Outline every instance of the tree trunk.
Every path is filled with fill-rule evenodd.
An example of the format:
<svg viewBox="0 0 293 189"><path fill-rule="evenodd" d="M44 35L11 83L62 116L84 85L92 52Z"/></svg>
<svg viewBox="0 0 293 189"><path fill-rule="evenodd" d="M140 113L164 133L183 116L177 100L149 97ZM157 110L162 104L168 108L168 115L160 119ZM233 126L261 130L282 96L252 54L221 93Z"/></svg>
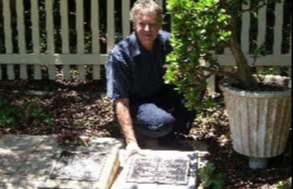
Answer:
<svg viewBox="0 0 293 189"><path fill-rule="evenodd" d="M230 45L230 48L234 57L235 58L238 71L239 80L240 84L240 87L247 90L256 90L257 88L257 82L255 78L253 76L253 72L252 74L251 68L248 63L248 61L243 52L238 42L237 33L237 19L238 18L234 17L232 19L232 33Z"/></svg>

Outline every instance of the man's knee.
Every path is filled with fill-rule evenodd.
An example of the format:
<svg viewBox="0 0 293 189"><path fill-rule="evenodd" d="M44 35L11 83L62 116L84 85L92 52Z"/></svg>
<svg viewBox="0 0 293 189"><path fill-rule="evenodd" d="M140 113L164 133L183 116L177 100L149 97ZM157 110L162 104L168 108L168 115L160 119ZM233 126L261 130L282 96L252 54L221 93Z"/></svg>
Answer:
<svg viewBox="0 0 293 189"><path fill-rule="evenodd" d="M169 134L173 131L174 123L175 123L175 119L172 115L165 111L159 108L154 104L144 104L139 107L139 109L135 123L136 130L141 134L152 138L156 138L168 135Z"/></svg>
<svg viewBox="0 0 293 189"><path fill-rule="evenodd" d="M144 104L139 107L139 108L137 116L137 121L140 123L153 126L154 127L166 126L171 125L175 122L175 118L169 113L164 110L159 108L154 104Z"/></svg>

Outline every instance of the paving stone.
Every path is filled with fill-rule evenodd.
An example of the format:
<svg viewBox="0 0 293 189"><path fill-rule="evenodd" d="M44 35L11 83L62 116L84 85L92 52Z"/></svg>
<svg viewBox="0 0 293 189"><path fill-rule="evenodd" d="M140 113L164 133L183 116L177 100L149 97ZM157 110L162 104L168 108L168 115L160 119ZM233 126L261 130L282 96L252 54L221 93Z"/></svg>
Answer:
<svg viewBox="0 0 293 189"><path fill-rule="evenodd" d="M6 183L6 188L4 189L38 189L38 186L42 184L40 183L43 183L45 179L45 177L41 177L37 176L38 177L33 176L17 175L18 176L14 176L7 182Z"/></svg>
<svg viewBox="0 0 293 189"><path fill-rule="evenodd" d="M158 150L142 150L142 152L145 156L135 158L149 158L149 160L162 159L161 164L154 166L146 164L146 165L141 164L139 167L142 169L142 173L140 175L140 171L136 169L133 163L135 159L129 160L120 173L118 177L115 181L113 185L112 189L159 189L194 189L196 185L196 175L198 163L198 156L196 152L189 152ZM186 181L181 175L184 170L180 168L176 169L173 167L169 167L169 163L178 164L182 159L183 164L187 159L190 167L186 166L188 173L186 173L187 179ZM144 178L129 179L129 176L133 173L137 174L136 177L140 176ZM153 171L153 175L149 170L152 167L156 167ZM177 183L175 178L180 179ZM167 165L163 163L169 162Z"/></svg>
<svg viewBox="0 0 293 189"><path fill-rule="evenodd" d="M11 177L11 175L7 175L3 174L5 175L0 174L0 189L7 189L8 186L7 185L8 182Z"/></svg>
<svg viewBox="0 0 293 189"><path fill-rule="evenodd" d="M54 162L54 157L56 160L56 154L45 151L36 151L31 154L30 155L25 163L23 163L21 167L18 169L16 174L21 175L25 175L34 177L47 175L51 172L52 166Z"/></svg>
<svg viewBox="0 0 293 189"><path fill-rule="evenodd" d="M31 151L31 152L37 148L43 141L45 137L46 136L40 136L22 135L4 135L4 136L0 138L0 150L1 148L3 149L18 150L22 150Z"/></svg>
<svg viewBox="0 0 293 189"><path fill-rule="evenodd" d="M96 183L94 182L83 181L69 180L57 180L47 179L43 184L38 186L38 189L74 189L99 189L96 185Z"/></svg>
<svg viewBox="0 0 293 189"><path fill-rule="evenodd" d="M3 174L14 174L21 166L21 165L25 163L30 153L31 152L23 151L14 151L7 149L1 149L0 147L0 175Z"/></svg>
<svg viewBox="0 0 293 189"><path fill-rule="evenodd" d="M111 151L111 149L116 148L121 148L123 144L122 140L111 138L92 138L91 140L90 138L90 143L88 147L87 148L90 152L90 150L94 151L103 152Z"/></svg>
<svg viewBox="0 0 293 189"><path fill-rule="evenodd" d="M52 177L55 179L80 180L97 181L102 173L102 171L103 171L108 154L106 153L84 153L86 152L76 153L67 151L63 151L58 160L55 164L54 169L52 173Z"/></svg>
<svg viewBox="0 0 293 189"><path fill-rule="evenodd" d="M92 188L99 189L109 189L115 177L119 167L118 154L118 149L122 146L122 142L118 140L109 138L93 138L88 147L77 147L73 148L71 147L65 148L60 152L60 156L54 163L50 176L40 187L46 189L44 188L77 189L83 188L88 189ZM106 157L100 162L95 160L99 159L99 155Z"/></svg>
<svg viewBox="0 0 293 189"><path fill-rule="evenodd" d="M41 144L34 150L39 151L54 151L58 150L59 147L57 139L58 139L58 136L56 135L52 135L48 136L44 136L43 138L43 142L42 140Z"/></svg>

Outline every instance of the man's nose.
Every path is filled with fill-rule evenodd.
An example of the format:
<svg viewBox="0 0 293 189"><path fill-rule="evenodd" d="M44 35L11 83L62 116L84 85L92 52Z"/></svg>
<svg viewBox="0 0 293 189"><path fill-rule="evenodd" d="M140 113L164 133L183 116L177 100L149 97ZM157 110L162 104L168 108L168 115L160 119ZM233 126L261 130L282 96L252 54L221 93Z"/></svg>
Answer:
<svg viewBox="0 0 293 189"><path fill-rule="evenodd" d="M146 24L144 28L145 31L150 31L150 25L148 24Z"/></svg>

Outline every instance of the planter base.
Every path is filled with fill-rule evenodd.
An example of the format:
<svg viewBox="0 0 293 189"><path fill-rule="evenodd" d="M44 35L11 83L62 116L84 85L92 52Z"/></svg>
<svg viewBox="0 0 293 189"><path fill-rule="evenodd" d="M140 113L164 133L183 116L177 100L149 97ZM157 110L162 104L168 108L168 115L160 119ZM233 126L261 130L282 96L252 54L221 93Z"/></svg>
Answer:
<svg viewBox="0 0 293 189"><path fill-rule="evenodd" d="M246 91L233 87L233 82L225 81L222 82L221 88L224 94L226 106L230 124L231 133L233 141L233 147L235 151L249 157L260 158L269 158L279 156L285 151L292 120L291 116L292 108L292 92L289 78L274 76L267 76L263 78L265 84L273 86L275 85L280 86L287 86L289 90L279 91ZM251 163L253 167L256 162L256 168L258 168L258 161L255 160ZM265 164L261 160L259 164Z"/></svg>
<svg viewBox="0 0 293 189"><path fill-rule="evenodd" d="M249 167L254 170L259 169L266 169L268 166L269 159L267 158L258 158L250 157L249 160Z"/></svg>

